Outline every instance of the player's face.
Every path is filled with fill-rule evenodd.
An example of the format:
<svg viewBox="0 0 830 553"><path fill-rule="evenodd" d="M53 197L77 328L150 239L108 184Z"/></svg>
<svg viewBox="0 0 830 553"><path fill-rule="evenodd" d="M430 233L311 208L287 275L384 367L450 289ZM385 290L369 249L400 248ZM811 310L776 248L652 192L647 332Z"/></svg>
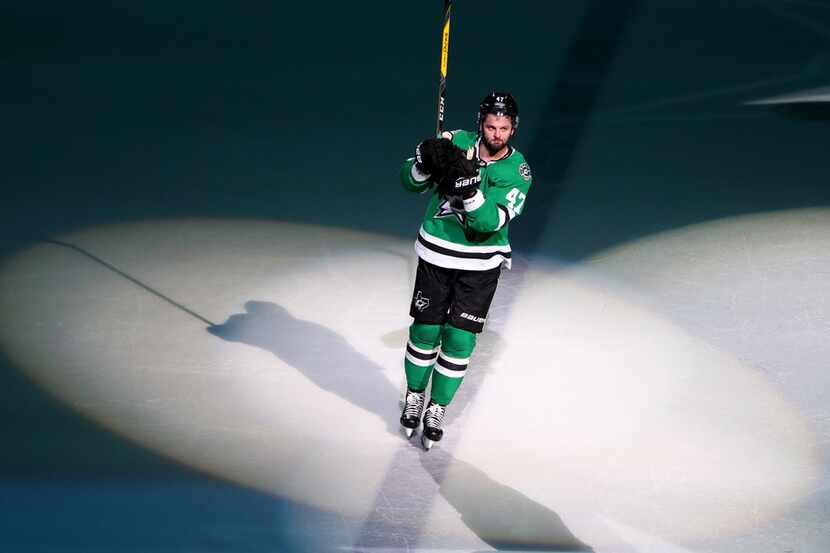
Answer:
<svg viewBox="0 0 830 553"><path fill-rule="evenodd" d="M491 114L487 114L482 123L482 140L490 153L494 154L506 147L514 131L512 120L509 116Z"/></svg>

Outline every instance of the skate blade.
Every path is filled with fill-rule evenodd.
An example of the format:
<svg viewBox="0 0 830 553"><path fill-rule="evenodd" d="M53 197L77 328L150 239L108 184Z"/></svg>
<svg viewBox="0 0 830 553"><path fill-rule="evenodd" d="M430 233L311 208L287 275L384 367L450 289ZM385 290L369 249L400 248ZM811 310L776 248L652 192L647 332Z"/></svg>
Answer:
<svg viewBox="0 0 830 553"><path fill-rule="evenodd" d="M414 432L414 429L405 427L402 426L401 429L407 439L411 438Z"/></svg>
<svg viewBox="0 0 830 553"><path fill-rule="evenodd" d="M434 444L435 442L423 436L422 437L421 441L423 446L426 451L429 451Z"/></svg>

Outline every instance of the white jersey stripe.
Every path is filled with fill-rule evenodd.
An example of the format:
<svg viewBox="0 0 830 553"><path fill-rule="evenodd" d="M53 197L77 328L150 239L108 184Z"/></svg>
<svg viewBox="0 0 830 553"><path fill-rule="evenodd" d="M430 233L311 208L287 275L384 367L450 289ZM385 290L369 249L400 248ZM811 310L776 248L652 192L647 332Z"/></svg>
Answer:
<svg viewBox="0 0 830 553"><path fill-rule="evenodd" d="M434 236L429 234L421 227L419 231L420 236L426 241L446 249L453 250L460 252L477 253L492 253L496 252L503 253L507 253L512 251L509 244L484 246L472 246L451 242Z"/></svg>
<svg viewBox="0 0 830 553"><path fill-rule="evenodd" d="M499 230L504 227L504 226L507 222L507 216L505 215L505 211L502 209L497 209L499 218L499 224L497 229L495 230Z"/></svg>
<svg viewBox="0 0 830 553"><path fill-rule="evenodd" d="M451 269L458 269L478 271L493 269L502 265L507 269L511 269L511 259L500 255L496 255L488 259L474 259L462 258L441 254L429 249L416 241L415 246L416 254L422 259L434 265Z"/></svg>
<svg viewBox="0 0 830 553"><path fill-rule="evenodd" d="M466 212L471 212L476 210L483 206L485 202L485 198L483 194L480 190L477 190L471 198L463 200L463 204Z"/></svg>
<svg viewBox="0 0 830 553"><path fill-rule="evenodd" d="M412 178L415 182L420 184L425 182L429 179L431 175L427 173L423 173L418 169L417 164L413 164L412 169L411 167L410 173Z"/></svg>

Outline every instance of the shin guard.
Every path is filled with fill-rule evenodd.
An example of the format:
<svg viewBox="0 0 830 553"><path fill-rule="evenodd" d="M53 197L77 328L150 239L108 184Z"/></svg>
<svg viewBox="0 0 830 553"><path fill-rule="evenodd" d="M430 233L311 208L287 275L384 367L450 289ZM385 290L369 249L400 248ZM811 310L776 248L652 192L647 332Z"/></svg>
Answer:
<svg viewBox="0 0 830 553"><path fill-rule="evenodd" d="M422 391L426 389L438 352L441 341L441 326L419 323L413 323L409 329L409 339L407 343L404 363L408 388L417 391Z"/></svg>
<svg viewBox="0 0 830 553"><path fill-rule="evenodd" d="M433 376L431 398L435 402L445 406L449 404L457 391L465 375L468 364L476 342L476 334L460 329L450 324L445 324L441 331L442 341L441 350L438 356Z"/></svg>

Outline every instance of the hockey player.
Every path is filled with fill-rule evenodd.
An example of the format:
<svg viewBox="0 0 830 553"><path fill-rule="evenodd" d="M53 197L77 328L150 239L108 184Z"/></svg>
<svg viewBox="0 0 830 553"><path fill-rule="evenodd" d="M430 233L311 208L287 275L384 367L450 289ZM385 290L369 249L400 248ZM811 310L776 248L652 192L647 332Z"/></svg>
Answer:
<svg viewBox="0 0 830 553"><path fill-rule="evenodd" d="M478 333L482 332L502 267L511 268L511 249L508 239L508 226L523 210L532 178L530 168L523 155L509 144L519 124L518 105L510 93L494 91L483 99L479 106L476 132L458 130L417 144L415 157L406 160L401 167L401 181L406 190L423 193L433 190L414 246L419 259L410 313L414 320L410 327L404 362L407 385L404 408L399 421L409 438L423 419L422 443L427 450L443 436L442 423L446 408L451 402L465 375ZM426 389L431 378L432 384L429 402L424 409Z"/></svg>

